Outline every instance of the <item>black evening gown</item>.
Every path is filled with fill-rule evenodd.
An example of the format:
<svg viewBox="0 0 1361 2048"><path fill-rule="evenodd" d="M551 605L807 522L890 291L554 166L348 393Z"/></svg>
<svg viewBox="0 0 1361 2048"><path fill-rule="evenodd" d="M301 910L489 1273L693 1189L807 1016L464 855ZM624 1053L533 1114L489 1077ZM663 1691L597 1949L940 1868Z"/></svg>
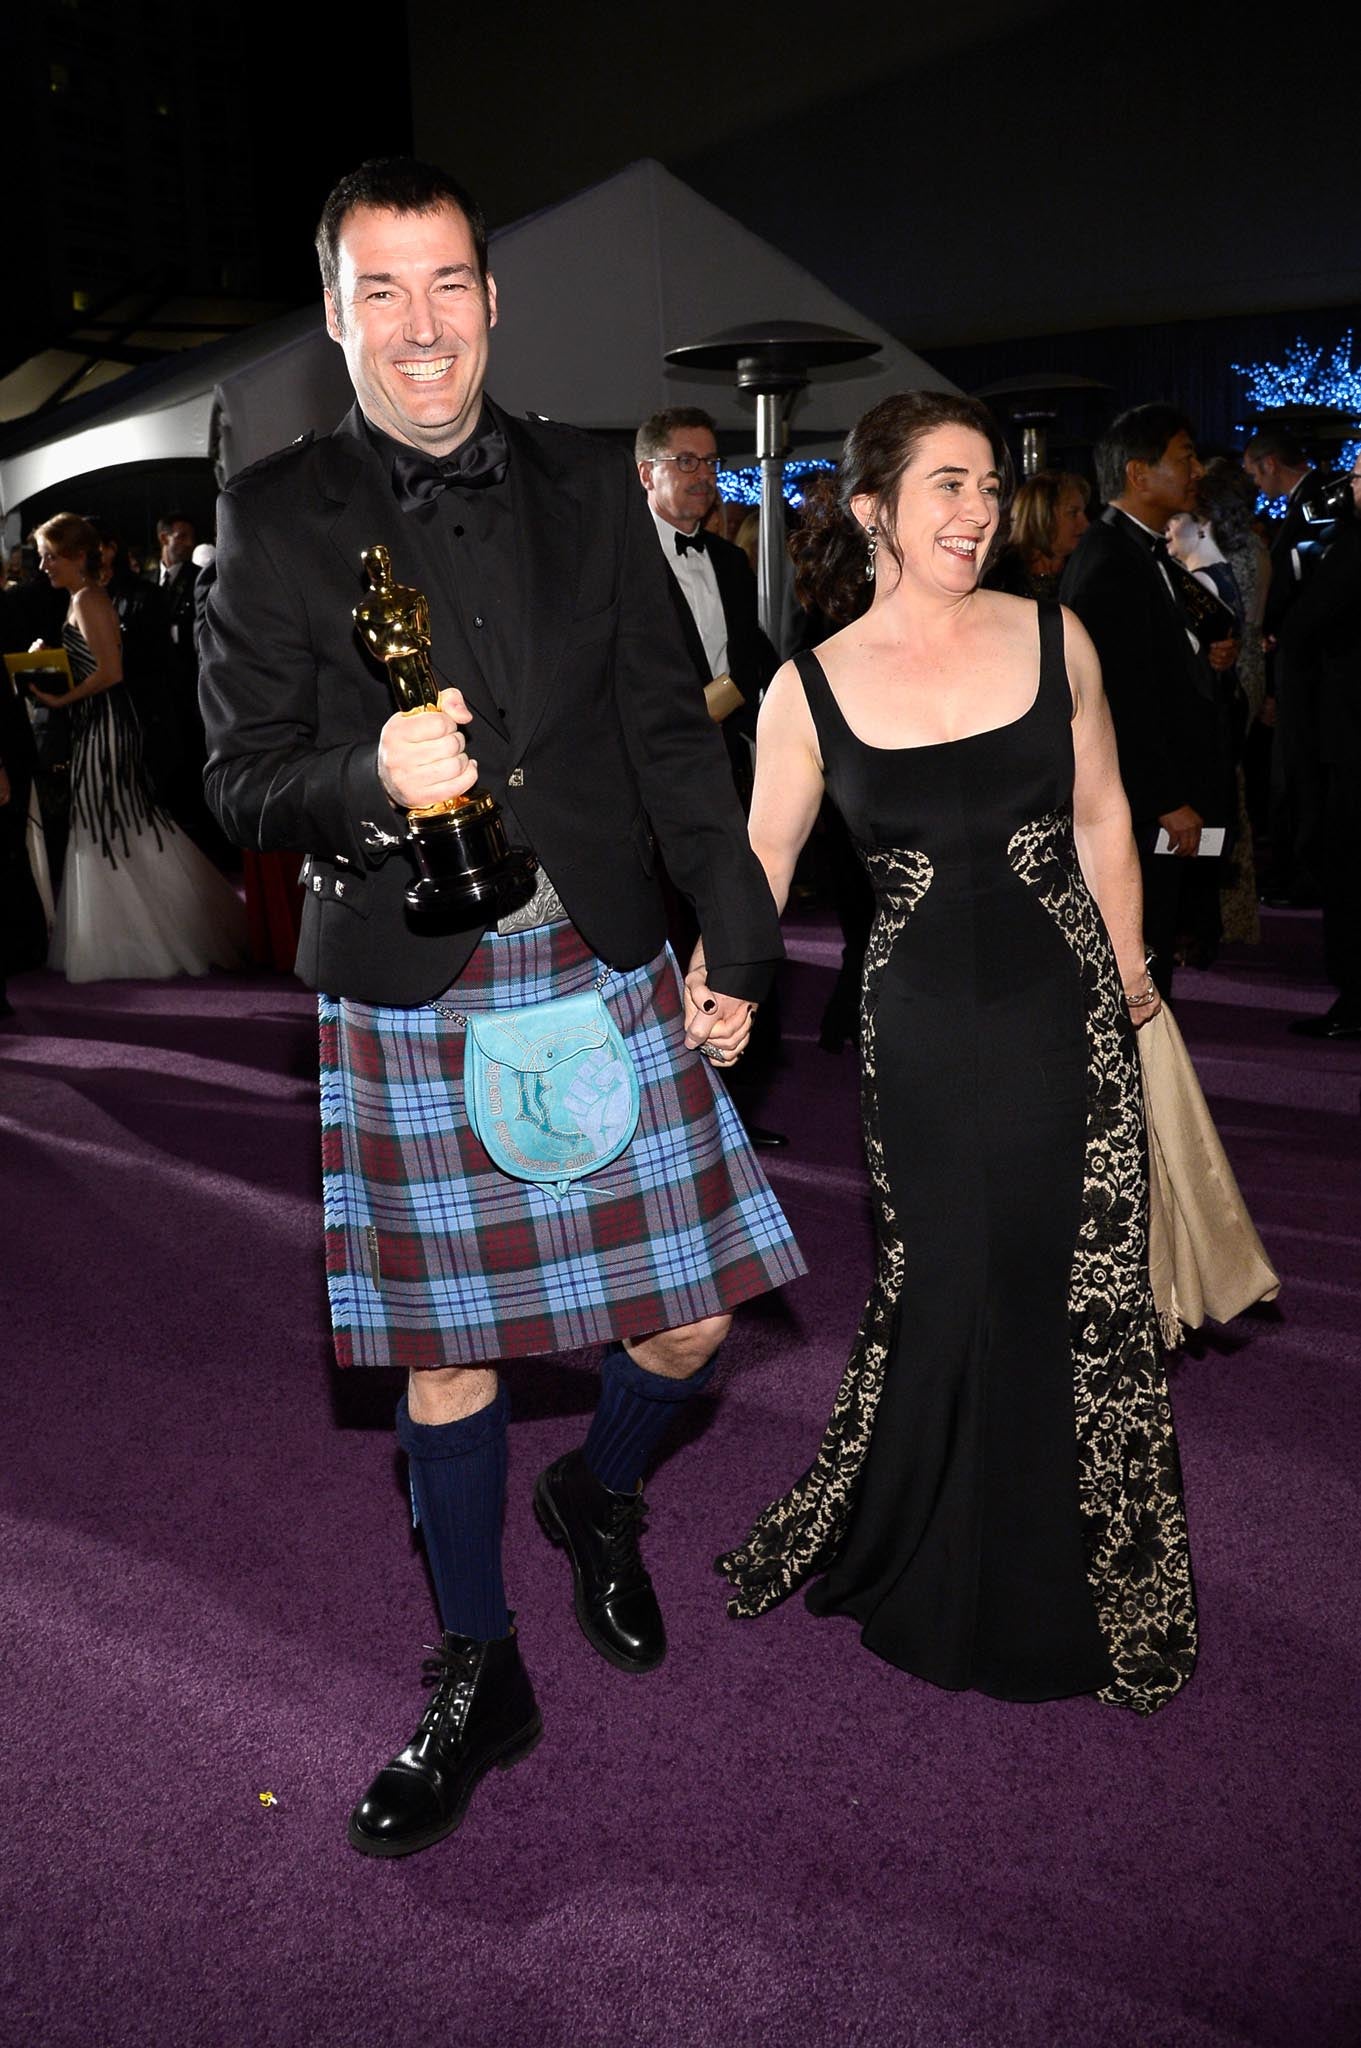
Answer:
<svg viewBox="0 0 1361 2048"><path fill-rule="evenodd" d="M1072 830L1073 748L1061 613L1053 603L1038 606L1038 686L1030 708L1012 724L956 741L905 749L875 749L851 732L813 654L797 660L833 799L845 818L876 895L862 1006L863 1123L878 1224L876 1281L828 1428L810 1471L719 1564L735 1587L730 1613L759 1615L810 1576L809 1609L854 1616L871 1651L937 1685L1026 1701L1089 1692L1148 1713L1178 1690L1195 1662L1195 1616L1176 1449L1147 1271L1147 1184L1138 1060L1108 939L1077 862Z"/></svg>

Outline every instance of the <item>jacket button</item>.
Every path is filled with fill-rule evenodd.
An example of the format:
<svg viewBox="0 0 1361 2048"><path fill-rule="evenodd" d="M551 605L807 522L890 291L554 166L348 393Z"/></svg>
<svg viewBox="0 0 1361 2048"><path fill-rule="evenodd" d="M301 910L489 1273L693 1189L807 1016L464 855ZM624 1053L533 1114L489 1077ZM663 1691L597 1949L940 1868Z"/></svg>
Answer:
<svg viewBox="0 0 1361 2048"><path fill-rule="evenodd" d="M485 623L483 616L479 614L474 616L473 623L476 628L482 628Z"/></svg>
<svg viewBox="0 0 1361 2048"><path fill-rule="evenodd" d="M508 779L508 787L519 788L524 786L524 771L518 767L510 772Z"/></svg>

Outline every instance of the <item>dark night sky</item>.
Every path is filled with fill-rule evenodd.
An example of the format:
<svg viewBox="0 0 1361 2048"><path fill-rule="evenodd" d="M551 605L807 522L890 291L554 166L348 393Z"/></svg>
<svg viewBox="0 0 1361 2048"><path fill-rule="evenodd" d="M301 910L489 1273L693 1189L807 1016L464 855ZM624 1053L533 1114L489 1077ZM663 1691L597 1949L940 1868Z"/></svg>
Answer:
<svg viewBox="0 0 1361 2048"><path fill-rule="evenodd" d="M1202 5L1141 10L1049 0L991 0L945 15L916 5L889 17L795 0L743 9L697 0L682 10L599 5L573 11L534 5L503 8L479 21L418 0L409 13L416 147L459 169L501 223L580 188L638 156L651 155L815 272L841 294L915 346L1247 311L1342 304L1361 297L1361 151L1343 55L1354 30L1354 8L1329 1L1253 42L1246 12ZM716 53L706 64L668 58L671 42Z"/></svg>

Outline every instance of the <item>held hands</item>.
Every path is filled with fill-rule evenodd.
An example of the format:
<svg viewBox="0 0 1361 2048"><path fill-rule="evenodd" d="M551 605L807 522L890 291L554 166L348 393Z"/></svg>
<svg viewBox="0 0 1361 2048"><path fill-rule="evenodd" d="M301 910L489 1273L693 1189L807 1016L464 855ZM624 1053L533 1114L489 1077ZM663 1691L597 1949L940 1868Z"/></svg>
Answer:
<svg viewBox="0 0 1361 2048"><path fill-rule="evenodd" d="M378 753L378 776L392 803L404 809L420 809L468 794L477 780L477 762L469 756L461 726L469 723L473 716L458 689L446 689L440 692L438 709L392 715L381 729Z"/></svg>
<svg viewBox="0 0 1361 2048"><path fill-rule="evenodd" d="M1239 640L1231 636L1210 644L1206 654L1210 668L1217 673L1227 671L1235 666L1239 650Z"/></svg>
<svg viewBox="0 0 1361 2048"><path fill-rule="evenodd" d="M724 1067L732 1064L747 1047L756 1006L745 1000L724 995L709 987L701 946L697 947L684 983L685 1001L685 1042L688 1047L697 1048L716 1066Z"/></svg>
<svg viewBox="0 0 1361 2048"><path fill-rule="evenodd" d="M1159 817L1159 823L1167 832L1172 854L1182 857L1195 857L1199 847L1204 819L1190 805L1183 805Z"/></svg>

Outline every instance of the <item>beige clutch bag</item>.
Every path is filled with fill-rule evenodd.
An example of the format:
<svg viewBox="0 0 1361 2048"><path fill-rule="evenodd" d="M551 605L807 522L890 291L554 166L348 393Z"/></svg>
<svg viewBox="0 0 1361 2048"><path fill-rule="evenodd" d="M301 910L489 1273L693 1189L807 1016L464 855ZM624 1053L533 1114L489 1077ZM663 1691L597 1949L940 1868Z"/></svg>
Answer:
<svg viewBox="0 0 1361 2048"><path fill-rule="evenodd" d="M1190 1058L1167 1005L1136 1034L1143 1076L1150 1170L1150 1271L1153 1295L1166 1342L1175 1347L1184 1329L1198 1328L1207 1317L1223 1323L1256 1302L1274 1300L1281 1284L1247 1211L1212 1120Z"/></svg>
<svg viewBox="0 0 1361 2048"><path fill-rule="evenodd" d="M709 716L715 723L720 723L744 704L746 700L729 674L724 674L706 683L704 693Z"/></svg>

